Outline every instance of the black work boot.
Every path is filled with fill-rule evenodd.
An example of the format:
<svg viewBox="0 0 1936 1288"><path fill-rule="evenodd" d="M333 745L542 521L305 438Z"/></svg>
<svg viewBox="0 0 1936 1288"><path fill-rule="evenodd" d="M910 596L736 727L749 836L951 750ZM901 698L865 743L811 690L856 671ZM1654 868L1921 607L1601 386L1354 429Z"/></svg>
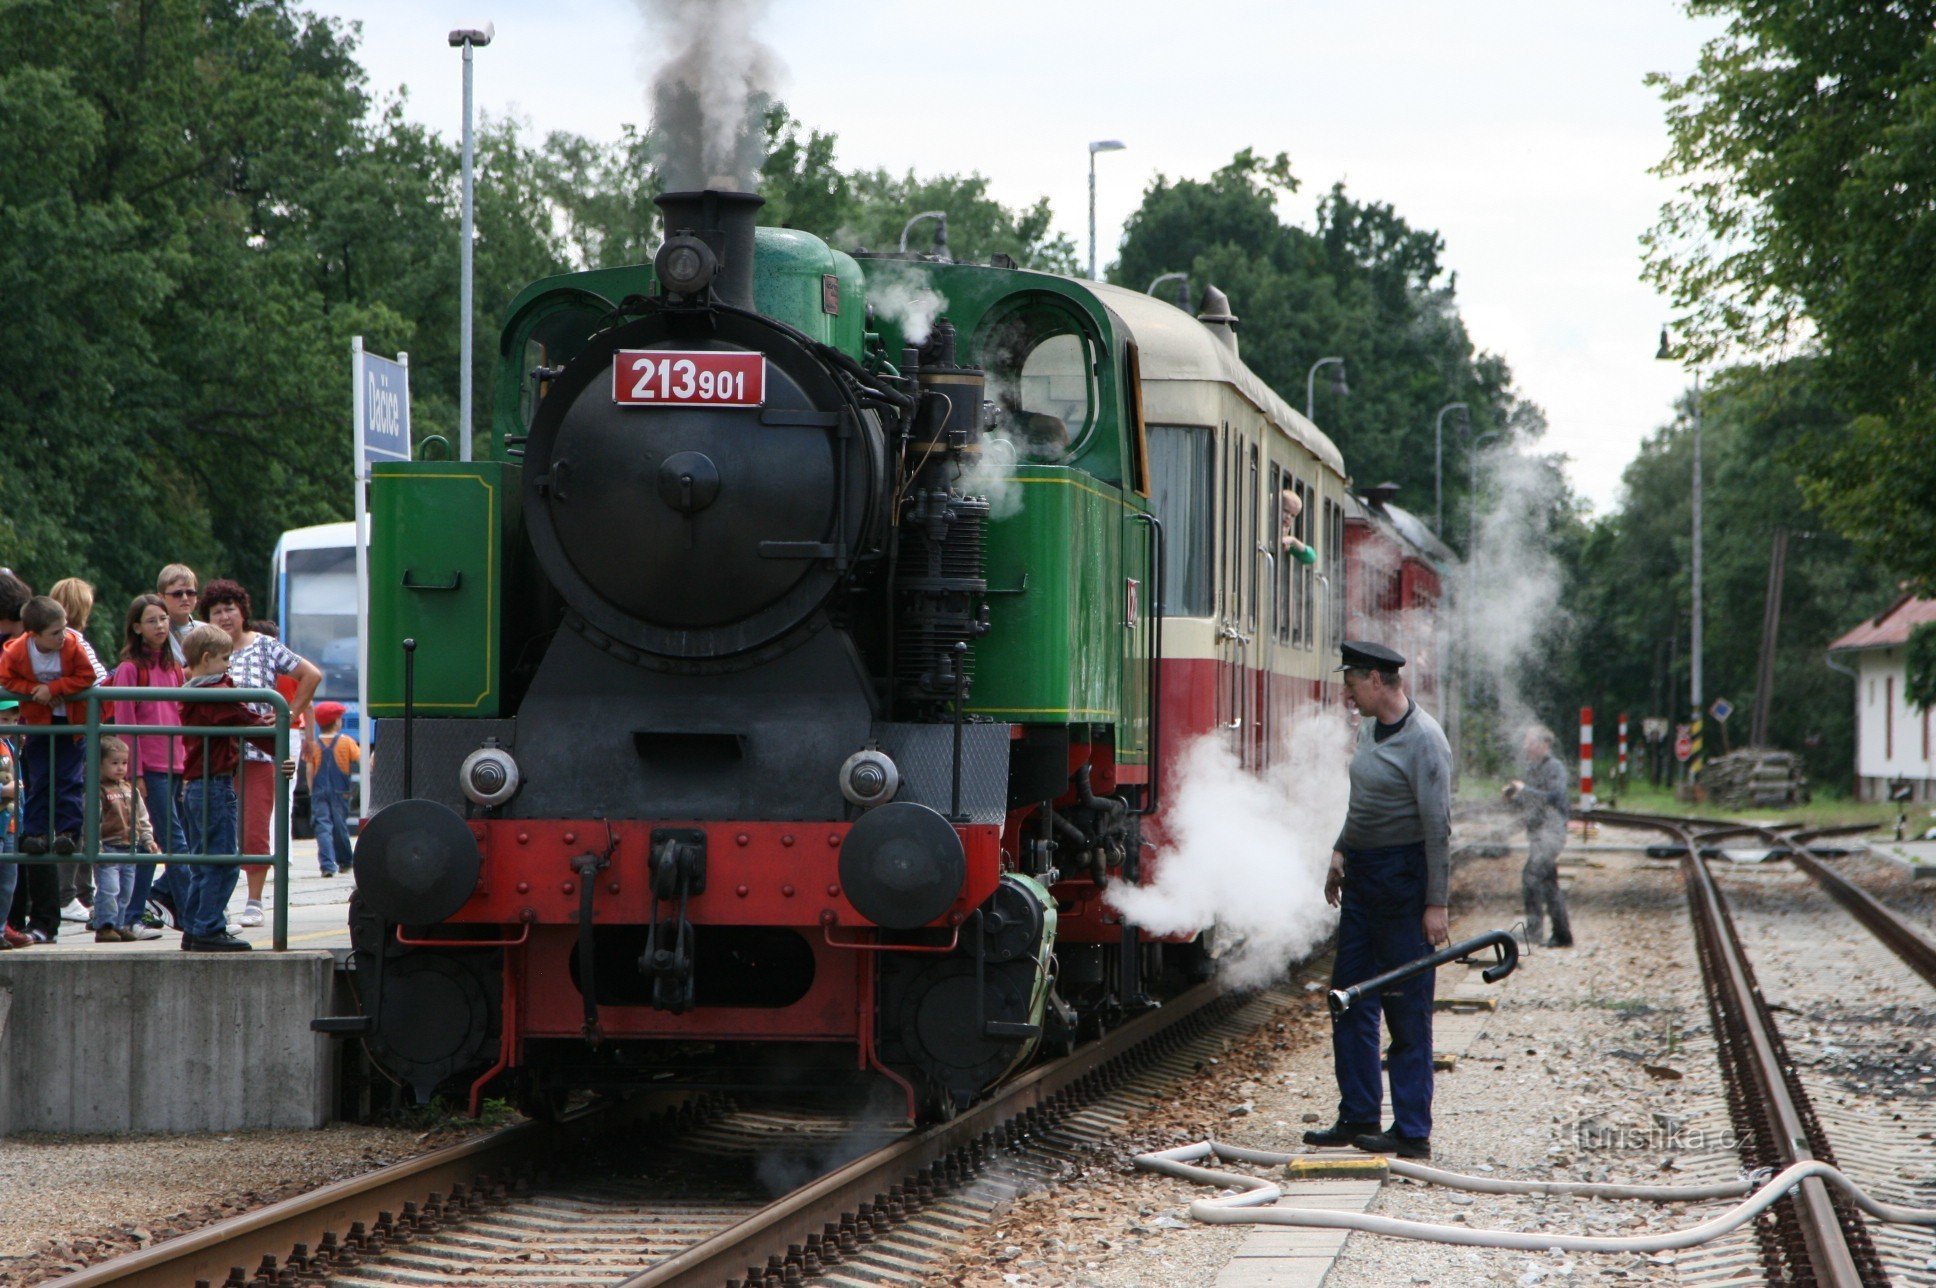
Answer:
<svg viewBox="0 0 1936 1288"><path fill-rule="evenodd" d="M1323 1148L1341 1148L1351 1145L1360 1136L1377 1131L1378 1123L1353 1123L1340 1119L1330 1128L1303 1132L1302 1140L1307 1145Z"/></svg>
<svg viewBox="0 0 1936 1288"><path fill-rule="evenodd" d="M1414 1138L1401 1136L1393 1132L1376 1132L1357 1136L1351 1142L1356 1148L1371 1153L1394 1154L1402 1158L1428 1160L1432 1157L1429 1138Z"/></svg>

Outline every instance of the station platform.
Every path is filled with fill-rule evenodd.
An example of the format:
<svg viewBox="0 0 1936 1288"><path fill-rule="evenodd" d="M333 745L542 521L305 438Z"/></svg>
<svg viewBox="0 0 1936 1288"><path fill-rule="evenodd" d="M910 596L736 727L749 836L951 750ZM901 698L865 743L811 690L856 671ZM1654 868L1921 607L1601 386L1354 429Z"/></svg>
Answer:
<svg viewBox="0 0 1936 1288"><path fill-rule="evenodd" d="M288 948L348 951L347 906L355 884L349 875L325 878L318 874L316 849L314 840L291 841L291 889ZM14 952L19 954L78 953L107 952L111 946L95 944L93 933L80 923L63 922L57 942ZM166 930L159 939L112 947L117 952L179 951L180 935ZM271 949L274 934L268 916L263 926L236 931L258 951ZM241 915L246 903L246 882L239 877L228 911L232 923ZM265 912L279 895L273 871L265 888ZM0 955L0 965L6 965L15 954Z"/></svg>
<svg viewBox="0 0 1936 1288"><path fill-rule="evenodd" d="M127 944L99 944L83 924L66 922L54 943L0 953L0 1136L25 1132L92 1133L186 1132L322 1126L330 1116L335 1094L331 1040L309 1030L310 1020L331 1012L339 958L348 950L347 906L354 883L344 876L326 880L317 873L314 842L292 844L288 952L272 952L272 925L238 931L255 946L249 953L182 953L179 933ZM229 916L239 917L247 898L240 880ZM280 895L272 872L264 894L267 907Z"/></svg>

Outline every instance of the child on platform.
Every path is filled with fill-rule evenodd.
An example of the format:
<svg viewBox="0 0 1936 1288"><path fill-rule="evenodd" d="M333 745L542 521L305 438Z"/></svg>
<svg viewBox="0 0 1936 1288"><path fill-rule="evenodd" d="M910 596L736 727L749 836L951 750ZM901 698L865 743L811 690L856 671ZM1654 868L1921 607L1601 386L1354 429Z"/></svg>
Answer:
<svg viewBox="0 0 1936 1288"><path fill-rule="evenodd" d="M130 748L119 737L103 736L99 741L101 761L100 848L103 854L152 854L157 850L151 823L142 797L130 780ZM157 937L158 932L137 933L131 925L139 910L128 911L135 883L135 864L103 860L94 866L95 898L90 924L97 942L118 942Z"/></svg>
<svg viewBox="0 0 1936 1288"><path fill-rule="evenodd" d="M346 708L340 703L327 701L316 704L314 710L318 727L315 736L308 740L306 755L309 775L311 807L321 874L327 878L352 869L352 851L348 828L349 794L352 773L361 753L356 743L341 733L341 722Z"/></svg>
<svg viewBox="0 0 1936 1288"><path fill-rule="evenodd" d="M0 647L0 686L21 698L21 722L28 727L85 723L86 704L63 700L96 685L98 676L78 633L68 628L65 610L52 598L37 595L22 608L23 632ZM20 843L21 853L71 855L77 851L84 813L84 761L81 734L66 734L24 738L20 757L24 789Z"/></svg>
<svg viewBox="0 0 1936 1288"><path fill-rule="evenodd" d="M231 732L272 725L273 717L257 715L242 703L187 700L181 704L182 725L208 728L212 735L186 736L183 804L184 826L191 852L204 855L237 854L237 802L235 776L240 760L239 740ZM241 868L238 863L196 864L190 868L186 906L183 910L183 949L190 951L228 952L250 950L251 944L229 932L226 910ZM191 629L181 642L190 689L236 688L227 675L232 643L228 632L204 622Z"/></svg>
<svg viewBox="0 0 1936 1288"><path fill-rule="evenodd" d="M36 595L21 608L22 631L0 648L0 686L21 698L21 724L26 727L85 723L86 704L66 700L94 685L97 677L78 634L67 627L65 612L54 599ZM84 818L85 771L82 734L23 734L17 745L22 789L19 848L24 855L71 855L77 852ZM53 864L22 864L18 882L26 894L23 928L39 943L55 942L62 922L58 872Z"/></svg>

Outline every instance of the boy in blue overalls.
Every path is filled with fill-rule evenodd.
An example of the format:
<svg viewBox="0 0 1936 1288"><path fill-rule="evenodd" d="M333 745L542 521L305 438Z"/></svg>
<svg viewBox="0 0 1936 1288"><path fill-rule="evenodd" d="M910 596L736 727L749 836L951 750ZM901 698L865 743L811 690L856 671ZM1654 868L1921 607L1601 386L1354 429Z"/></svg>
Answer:
<svg viewBox="0 0 1936 1288"><path fill-rule="evenodd" d="M335 701L324 701L314 706L318 729L306 748L312 812L321 873L325 878L351 870L353 853L348 829L349 797L352 773L361 754L357 744L339 731L345 708Z"/></svg>

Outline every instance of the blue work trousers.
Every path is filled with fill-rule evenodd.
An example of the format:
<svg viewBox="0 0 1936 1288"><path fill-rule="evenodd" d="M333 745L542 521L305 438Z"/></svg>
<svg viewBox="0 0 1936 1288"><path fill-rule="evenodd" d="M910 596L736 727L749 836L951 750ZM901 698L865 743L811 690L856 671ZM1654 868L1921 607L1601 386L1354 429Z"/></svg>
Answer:
<svg viewBox="0 0 1936 1288"><path fill-rule="evenodd" d="M1380 996L1366 996L1333 1023L1334 1068L1341 1095L1339 1118L1345 1122L1382 1123L1383 1084L1379 1048L1381 1012L1391 1033L1388 1061L1393 1111L1392 1132L1409 1139L1430 1137L1433 1088L1432 1010L1436 971L1429 971ZM1345 871L1332 988L1341 990L1431 953L1422 928L1426 878L1423 843L1375 849L1345 851Z"/></svg>
<svg viewBox="0 0 1936 1288"><path fill-rule="evenodd" d="M318 853L320 871L326 874L351 870L353 851L347 822L349 807L347 797L339 792L311 788L311 808Z"/></svg>
<svg viewBox="0 0 1936 1288"><path fill-rule="evenodd" d="M157 844L165 853L183 854L189 852L177 800L183 781L179 776L163 772L143 771L141 777L145 792L145 801ZM155 863L136 863L135 887L130 899L130 921L139 920L145 909L152 890L157 887L162 888L178 913L186 898L186 869L173 864L157 878Z"/></svg>
<svg viewBox="0 0 1936 1288"><path fill-rule="evenodd" d="M184 790L185 827L191 853L210 855L237 853L237 800L234 780L226 776L188 780ZM237 883L240 864L196 864L188 870L186 907L181 908L184 934L200 938L217 938L227 933L226 907Z"/></svg>
<svg viewBox="0 0 1936 1288"><path fill-rule="evenodd" d="M78 837L83 828L85 804L85 759L82 736L56 734L23 739L24 747L19 759L24 789L21 834L48 837L54 832L69 832ZM50 795L54 824L49 827Z"/></svg>

